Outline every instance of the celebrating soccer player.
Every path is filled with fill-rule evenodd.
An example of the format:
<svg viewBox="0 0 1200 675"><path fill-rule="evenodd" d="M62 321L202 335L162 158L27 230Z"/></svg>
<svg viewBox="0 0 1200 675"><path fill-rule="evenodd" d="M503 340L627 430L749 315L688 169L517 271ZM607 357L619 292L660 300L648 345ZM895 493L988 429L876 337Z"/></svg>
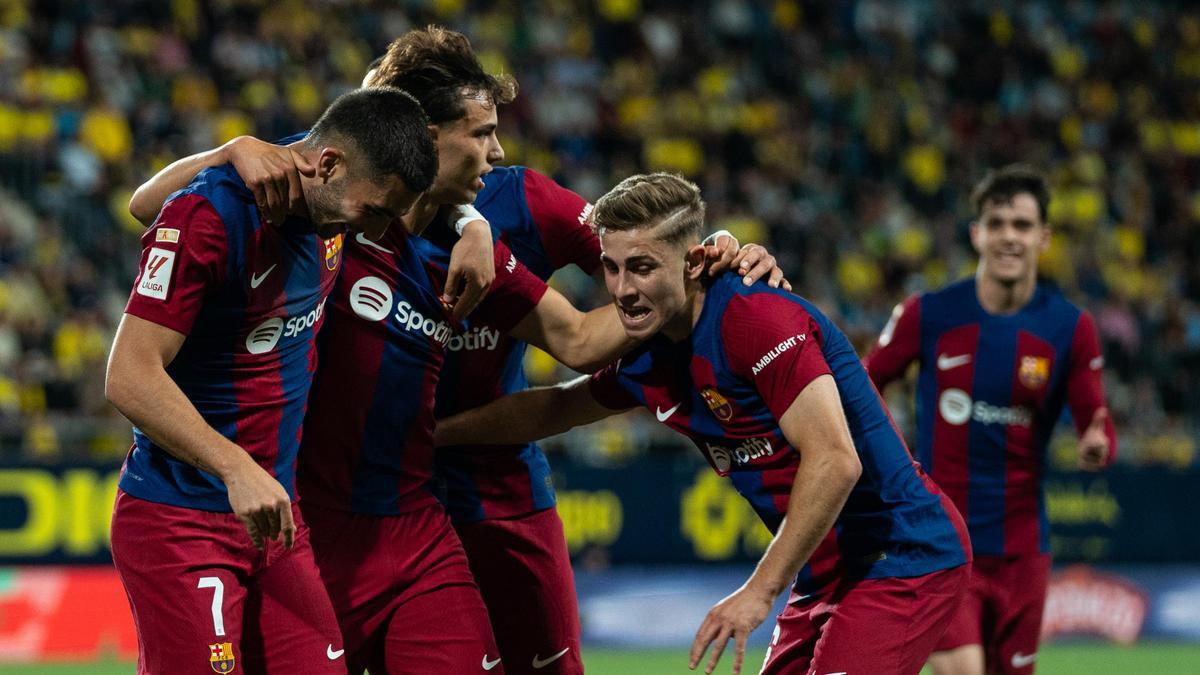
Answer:
<svg viewBox="0 0 1200 675"><path fill-rule="evenodd" d="M715 642L707 672L711 672L730 638L735 640L734 672L741 669L747 635L766 618L776 596L791 585L794 593L778 621L763 673L853 672L917 673L965 591L970 553L964 524L955 509L913 461L846 337L808 301L761 283L746 285L732 273L705 284L700 234L704 224L704 206L697 187L676 175L657 174L630 177L598 201L593 216L601 244L605 280L629 336L648 341L599 373L554 387L527 390L438 423L437 443L517 443L558 433L639 405L654 410L659 420L692 439L717 473L730 478L775 536L755 571L742 587L713 607L698 630L690 659L693 668Z"/></svg>
<svg viewBox="0 0 1200 675"><path fill-rule="evenodd" d="M976 556L969 592L930 661L937 675L982 675L986 673L1033 673L1050 567L1048 527L1042 485L1046 447L1065 401L1079 433L1079 467L1097 471L1112 461L1116 446L1113 426L1108 417L1101 378L1102 360L1093 319L1052 287L1037 281L1037 260L1049 244L1050 230L1046 217L1049 195L1043 176L1028 166L1012 165L987 174L971 196L977 217L970 227L971 240L980 257L975 277L934 292L913 296L898 306L864 364L879 389L902 374L913 360L921 363L917 387L918 459L965 516Z"/></svg>
<svg viewBox="0 0 1200 675"><path fill-rule="evenodd" d="M333 673L345 671L338 625L316 567L306 527L295 504L294 471L302 418L316 360L314 341L341 262L342 235L349 230L376 238L433 183L438 161L424 113L414 98L392 87L347 93L326 110L306 138L285 148L315 170L302 178L297 209L273 226L263 223L251 193L230 165L208 168L170 199L143 238L142 264L112 348L105 391L112 403L135 424L135 442L123 468L112 523L112 555L131 602L139 639L139 673L232 672L240 662L248 672Z"/></svg>
<svg viewBox="0 0 1200 675"><path fill-rule="evenodd" d="M389 404L403 407L393 421L410 420L414 433L377 426L388 417L376 411L364 430L362 450L332 422L322 413L347 403L346 392L364 393L353 385L323 384L367 367L356 361L320 375L311 407L309 437L301 454L300 489L308 514L320 514L323 506L360 513L441 512L428 509L428 439L418 432L433 420L422 407L430 399L425 387L437 385L438 414L457 412L526 386L522 365L526 338L577 368L596 369L595 356L613 344L604 327L622 333L611 306L587 324L555 291L546 292L509 258L505 243L497 243L495 258L488 252L486 273L476 277L517 278L485 311L445 344L434 360L413 357L405 367L380 368L377 360L365 372L380 379L377 388L400 387L406 394ZM497 104L511 101L516 85L510 78L486 76L464 35L432 26L399 37L367 76L366 85L396 85L416 95L434 123L441 167L435 185L404 220L406 231L422 232L436 209L473 200L520 261L542 280L570 263L594 274L599 264L599 245L590 225L591 206L583 198L525 167L493 167L504 155L495 135ZM445 501L466 549L509 674L565 675L582 672L577 605L569 558L544 455L534 444L510 448L454 448L439 458L437 494ZM386 618L393 641L389 653L412 654L399 636L409 635L409 645L423 641L415 626L429 626L445 642L445 622L429 623L426 609L414 603L393 614L382 600L361 611L363 591L339 583L352 573L344 554L328 566L324 552L343 553L335 538L327 549L322 534L337 535L349 526L310 517L317 557L333 593L354 667L369 650L359 648ZM433 331L439 312L419 309L378 255L396 254L393 266L411 275L417 264L446 267L439 255L419 241L396 245L359 240L348 248L347 271L361 257L379 283L348 272L344 285L350 295L335 294L335 307L344 310L348 337L364 316L356 313L373 293L381 311L387 300L404 301L404 322L429 319ZM277 147L243 138L225 149L268 210L286 205L298 171ZM739 250L728 237L709 249L712 272L732 264L751 281L768 274L772 284L787 285L769 253L757 246ZM130 209L144 213L183 176L221 155L206 152L175 164L139 190ZM417 564L382 590L400 604L449 577L465 587L460 568L442 564L440 577ZM391 480L396 492L366 507L361 486L349 490L359 498L351 501L339 470L328 470L337 459L358 458L354 476L373 476L376 487ZM477 649L458 652L476 659L467 665L438 661L438 650L428 651L428 668L456 670L476 666L498 657L489 639L476 636ZM473 585L454 601L429 596L435 607L467 607L451 625L472 627L462 616L479 616L470 600ZM431 537L445 540L450 561L458 541L430 525ZM370 441L396 434L408 444L402 448ZM340 334L341 319L333 319L325 349ZM443 270L430 274L436 286L457 274ZM429 237L445 246L445 228L435 228ZM374 404L365 401L360 412L346 411L353 420ZM406 247L421 251L418 257L400 255ZM355 350L370 362L371 349ZM420 550L409 541L397 550ZM405 346L402 331L390 339ZM529 312L528 326L516 325ZM446 365L438 379L443 351ZM413 365L429 362L429 371Z"/></svg>

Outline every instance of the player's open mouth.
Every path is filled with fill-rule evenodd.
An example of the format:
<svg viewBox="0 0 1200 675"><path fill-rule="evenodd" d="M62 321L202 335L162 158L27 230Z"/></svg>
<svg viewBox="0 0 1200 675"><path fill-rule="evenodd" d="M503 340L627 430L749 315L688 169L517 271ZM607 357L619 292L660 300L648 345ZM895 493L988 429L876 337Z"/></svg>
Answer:
<svg viewBox="0 0 1200 675"><path fill-rule="evenodd" d="M622 316L626 319L626 323L638 323L645 320L649 316L651 312L648 308L640 307L619 307Z"/></svg>

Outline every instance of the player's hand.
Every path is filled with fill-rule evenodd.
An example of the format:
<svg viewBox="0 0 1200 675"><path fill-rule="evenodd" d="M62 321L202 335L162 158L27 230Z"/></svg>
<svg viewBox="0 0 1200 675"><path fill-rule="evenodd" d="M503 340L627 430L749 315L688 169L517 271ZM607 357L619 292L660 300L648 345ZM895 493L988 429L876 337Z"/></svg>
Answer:
<svg viewBox="0 0 1200 675"><path fill-rule="evenodd" d="M767 283L774 288L781 287L788 291L792 290L791 284L784 278L783 272L777 265L776 259L763 245L751 244L740 248L738 241L730 235L722 235L717 237L714 244L705 246L708 275L715 276L730 269L736 269L738 274L743 276L743 283L748 286L764 277L768 279Z"/></svg>
<svg viewBox="0 0 1200 675"><path fill-rule="evenodd" d="M292 515L290 498L283 486L247 456L245 464L239 467L237 471L224 479L232 509L243 523L255 547L261 550L265 539L279 541L281 536L284 546L290 550L294 544L296 528Z"/></svg>
<svg viewBox="0 0 1200 675"><path fill-rule="evenodd" d="M738 675L741 671L747 639L750 633L764 621L771 610L774 598L766 595L747 585L743 585L740 589L720 601L710 610L696 633L690 653L689 668L695 670L711 643L714 643L710 660L705 670L705 674L712 674L730 638L734 638L735 648L733 674Z"/></svg>
<svg viewBox="0 0 1200 675"><path fill-rule="evenodd" d="M1085 471L1097 471L1104 468L1110 454L1109 440L1106 430L1108 415L1107 408L1102 408L1096 410L1089 425L1080 438L1078 447L1079 459L1078 464L1079 468Z"/></svg>
<svg viewBox="0 0 1200 675"><path fill-rule="evenodd" d="M225 144L225 152L239 175L254 195L257 206L267 224L281 224L289 212L298 208L303 200L300 175L315 176L315 168L300 155L285 147L262 141L249 136L240 136Z"/></svg>
<svg viewBox="0 0 1200 675"><path fill-rule="evenodd" d="M452 309L452 316L457 321L463 320L485 297L495 277L495 268L491 227L485 220L475 220L464 226L460 239L452 249L445 287L441 299L444 304Z"/></svg>

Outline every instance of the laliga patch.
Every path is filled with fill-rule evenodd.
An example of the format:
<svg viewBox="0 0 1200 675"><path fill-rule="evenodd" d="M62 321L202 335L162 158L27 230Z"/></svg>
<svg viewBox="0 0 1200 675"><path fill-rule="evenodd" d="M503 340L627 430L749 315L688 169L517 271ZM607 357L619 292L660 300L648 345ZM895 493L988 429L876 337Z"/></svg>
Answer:
<svg viewBox="0 0 1200 675"><path fill-rule="evenodd" d="M168 293L176 252L155 247L150 249L145 266L142 272L137 288L137 293L148 297L165 300Z"/></svg>
<svg viewBox="0 0 1200 675"><path fill-rule="evenodd" d="M156 233L156 242L177 243L179 240L180 230L173 228L160 227Z"/></svg>
<svg viewBox="0 0 1200 675"><path fill-rule="evenodd" d="M233 645L229 642L209 644L210 654L210 665L214 672L219 673L228 673L234 670L235 662L235 658L233 652Z"/></svg>

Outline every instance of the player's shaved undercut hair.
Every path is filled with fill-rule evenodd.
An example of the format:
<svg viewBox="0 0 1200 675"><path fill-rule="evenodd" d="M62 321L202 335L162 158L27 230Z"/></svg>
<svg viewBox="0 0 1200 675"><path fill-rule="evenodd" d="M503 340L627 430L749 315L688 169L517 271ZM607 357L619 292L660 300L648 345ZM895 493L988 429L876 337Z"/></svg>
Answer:
<svg viewBox="0 0 1200 675"><path fill-rule="evenodd" d="M368 86L394 86L409 92L420 102L433 125L460 119L466 115L464 97L478 98L490 105L510 103L517 94L517 82L508 74L493 75L486 72L464 34L437 26L409 31L392 42L368 81Z"/></svg>
<svg viewBox="0 0 1200 675"><path fill-rule="evenodd" d="M594 228L599 236L608 231L624 231L653 228L657 237L672 244L699 242L704 229L705 205L697 185L676 174L661 172L631 176L624 180L597 201L593 214Z"/></svg>
<svg viewBox="0 0 1200 675"><path fill-rule="evenodd" d="M397 175L412 192L426 192L438 173L438 150L430 133L430 122L416 99L394 86L374 86L370 89L356 89L338 97L320 117L305 140L306 148L316 148L320 145L348 144L347 153L353 157L347 171L364 173L372 182L378 184L391 175Z"/></svg>
<svg viewBox="0 0 1200 675"><path fill-rule="evenodd" d="M1044 174L1028 164L1009 164L997 170L990 170L975 187L971 196L971 202L977 217L982 215L984 208L991 203L1008 204L1018 194L1026 193L1033 196L1038 205L1039 217L1044 225L1047 221L1047 215L1049 199L1049 192Z"/></svg>
<svg viewBox="0 0 1200 675"><path fill-rule="evenodd" d="M350 172L362 171L371 182L380 183L388 176L399 176L408 189L422 193L431 186L438 169L437 150L428 128L429 122L419 103L410 94L393 87L378 87L351 91L335 100L314 125L305 142L307 147L314 148L324 144L349 146L344 150L355 157L349 167Z"/></svg>

